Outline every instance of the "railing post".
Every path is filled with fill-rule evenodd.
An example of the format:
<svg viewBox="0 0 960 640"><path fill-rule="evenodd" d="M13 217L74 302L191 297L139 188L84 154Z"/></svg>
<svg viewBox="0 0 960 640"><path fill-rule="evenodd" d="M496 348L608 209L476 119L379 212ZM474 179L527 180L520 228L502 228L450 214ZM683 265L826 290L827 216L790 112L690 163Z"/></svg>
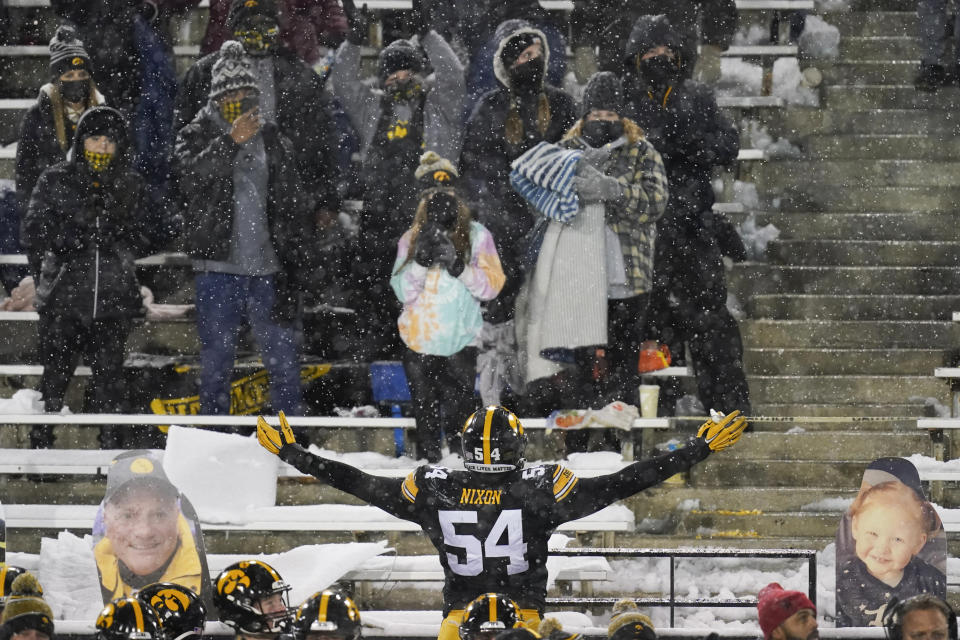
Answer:
<svg viewBox="0 0 960 640"><path fill-rule="evenodd" d="M672 553L669 557L670 565L670 569L669 573L670 579L670 628L674 627L675 603L675 557Z"/></svg>

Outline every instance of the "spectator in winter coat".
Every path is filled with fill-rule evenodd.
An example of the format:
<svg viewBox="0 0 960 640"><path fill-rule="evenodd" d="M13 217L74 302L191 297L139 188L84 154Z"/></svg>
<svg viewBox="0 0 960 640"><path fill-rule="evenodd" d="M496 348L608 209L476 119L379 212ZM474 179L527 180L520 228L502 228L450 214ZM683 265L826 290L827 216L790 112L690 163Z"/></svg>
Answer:
<svg viewBox="0 0 960 640"><path fill-rule="evenodd" d="M15 173L18 205L22 216L26 211L34 188L42 172L47 168L65 160L72 143L77 123L85 111L105 102L93 81L90 57L71 26L60 26L50 42L50 63L51 81L41 87L37 100L25 114L20 127L20 136L17 149ZM27 249L31 275L38 282L42 253Z"/></svg>
<svg viewBox="0 0 960 640"><path fill-rule="evenodd" d="M317 216L328 216L339 209L333 130L328 109L329 100L316 73L278 42L278 16L275 0L233 0L227 20L228 28L234 39L241 41L252 61L253 69L260 91L259 104L261 118L278 126L280 131L293 145L295 163L304 187L316 201ZM213 68L222 53L218 51L205 56L192 65L183 78L176 100L174 127L176 132L192 122L200 110L208 104Z"/></svg>
<svg viewBox="0 0 960 640"><path fill-rule="evenodd" d="M546 35L523 20L509 20L499 25L496 31L498 46L493 61L494 72L501 86L485 94L474 109L467 123L464 139L461 165L466 183L465 198L477 213L478 218L493 234L507 279L504 289L495 301L488 306L487 317L490 322L500 323L512 319L515 295L520 285L520 258L523 252L525 234L533 227L534 217L527 205L513 189L509 181L510 163L540 141L557 142L576 120L576 110L573 98L561 90L546 83L544 76L551 54Z"/></svg>
<svg viewBox="0 0 960 640"><path fill-rule="evenodd" d="M309 65L314 65L321 57L321 47L334 48L342 42L347 30L347 22L340 4L335 0L282 0L278 16L279 37L284 46ZM234 36L227 24L231 4L230 0L211 0L207 28L201 44L201 54L205 55L219 50L221 44Z"/></svg>
<svg viewBox="0 0 960 640"><path fill-rule="evenodd" d="M634 602L628 599L619 600L614 606L610 622L608 626L607 635L608 640L657 640L657 635L651 619L640 611Z"/></svg>
<svg viewBox="0 0 960 640"><path fill-rule="evenodd" d="M43 589L32 573L24 572L13 580L7 602L0 619L0 637L4 640L54 640L54 619L51 607L43 600Z"/></svg>
<svg viewBox="0 0 960 640"><path fill-rule="evenodd" d="M299 370L299 342L300 296L311 262L313 237L312 196L302 186L295 167L293 146L273 122L260 120L261 94L252 64L237 41L226 41L214 64L208 103L178 135L173 161L178 168L182 195L186 198L186 251L194 260L197 296L196 307L201 353L200 405L205 414L228 414L230 407L230 379L241 322L249 322L257 341L270 377L271 405L297 415L302 410Z"/></svg>
<svg viewBox="0 0 960 640"><path fill-rule="evenodd" d="M685 70L692 73L696 64L696 78L712 84L720 77L720 54L729 48L738 23L738 13L734 0L674 0L667 2L659 0L576 0L571 17L574 70L580 82L585 82L594 69L619 72L622 55L636 19L644 15L664 14L681 37L680 51L686 60ZM599 56L594 53L594 48L599 48ZM698 55L698 44L702 50Z"/></svg>
<svg viewBox="0 0 960 640"><path fill-rule="evenodd" d="M720 112L712 92L702 84L684 78L682 40L664 15L640 17L636 22L625 51L623 79L630 117L642 128L663 159L669 183L670 198L665 216L658 222L650 321L666 342L687 341L697 375L699 397L704 406L724 412L749 408L749 395L742 363L742 343L737 323L726 307L727 294L721 244L717 236L727 229L712 211L714 196L711 183L712 167L734 163L739 149L738 131ZM725 244L739 241L735 233Z"/></svg>
<svg viewBox="0 0 960 640"><path fill-rule="evenodd" d="M349 0L345 3L351 27L347 40L338 49L330 77L333 89L360 138L364 195L364 207L360 222L360 258L356 261L355 280L360 283L364 294L357 304L359 317L372 325L360 329L373 356L394 356L401 345L377 340L387 336L396 337L390 327L399 310L382 303L390 295L386 290L399 238L411 225L420 194L413 175L423 151L432 152L455 163L460 154L461 114L464 92L463 67L447 42L430 25L429 8L431 0L426 0L418 30L418 45L409 40L395 40L380 52L377 65L377 84L372 86L361 81L360 43L367 30L366 12L359 12ZM426 62L420 48L425 51L434 75L428 80L425 76Z"/></svg>
<svg viewBox="0 0 960 640"><path fill-rule="evenodd" d="M441 431L445 425L451 452L460 452L458 425L462 416L473 412L477 404L474 395L477 353L482 325L481 303L494 298L503 286L504 277L492 237L484 226L473 220L469 210L456 194L453 181L459 176L451 162L427 151L415 174L425 187L412 226L400 239L391 284L403 307L398 323L401 337L408 348L403 358L407 378L410 384L417 428L418 454L433 463L440 460Z"/></svg>
<svg viewBox="0 0 960 640"><path fill-rule="evenodd" d="M133 317L142 314L142 304L133 261L144 254L149 241L143 220L145 205L145 186L139 175L130 169L128 136L123 116L112 108L100 106L87 111L78 123L68 159L45 170L35 187L24 223L24 237L31 250L44 254L37 291L43 372L39 386L47 412L59 413L67 387L80 355L92 371L86 411L94 413L123 412L124 404L123 366L125 345ZM52 445L53 437L50 426L38 426L31 431L31 446L43 449ZM123 446L118 428L103 428L99 442L104 449Z"/></svg>
<svg viewBox="0 0 960 640"><path fill-rule="evenodd" d="M771 583L759 591L757 598L758 619L764 640L819 640L816 605L801 591L784 590L779 583Z"/></svg>

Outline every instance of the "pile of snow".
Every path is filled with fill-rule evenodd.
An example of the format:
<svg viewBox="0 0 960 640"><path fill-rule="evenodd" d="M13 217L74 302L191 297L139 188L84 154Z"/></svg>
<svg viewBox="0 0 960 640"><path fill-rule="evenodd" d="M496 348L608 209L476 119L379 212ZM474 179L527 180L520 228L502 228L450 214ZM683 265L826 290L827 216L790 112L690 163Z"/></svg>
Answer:
<svg viewBox="0 0 960 640"><path fill-rule="evenodd" d="M785 138L775 138L769 133L768 129L759 122L752 119L744 119L741 123L741 136L750 147L765 151L770 158L797 158L803 155L802 151Z"/></svg>
<svg viewBox="0 0 960 640"><path fill-rule="evenodd" d="M815 0L815 7L817 12L834 12L851 11L851 0ZM809 20L811 16L807 16L807 20Z"/></svg>
<svg viewBox="0 0 960 640"><path fill-rule="evenodd" d="M720 96L730 96L761 95L763 71L760 65L752 64L738 58L725 58L721 58L721 77L716 86L716 94Z"/></svg>
<svg viewBox="0 0 960 640"><path fill-rule="evenodd" d="M810 512L844 513L848 510L854 499L853 497L847 498L833 497L835 498L825 498L821 500L801 506L799 510Z"/></svg>
<svg viewBox="0 0 960 640"><path fill-rule="evenodd" d="M42 538L37 578L44 587L44 596L53 611L55 618L73 620L94 620L103 606L96 564L93 553L93 542L90 534L80 538L71 533L64 531L59 534L57 538Z"/></svg>
<svg viewBox="0 0 960 640"><path fill-rule="evenodd" d="M276 485L278 458L261 447L254 438L199 429L170 426L163 463L164 469L169 479L191 502L204 522L235 522L238 516L253 508L274 506L276 499Z"/></svg>
<svg viewBox="0 0 960 640"><path fill-rule="evenodd" d="M755 211L760 209L760 201L756 185L752 183L736 180L733 184L733 202L742 204L747 211Z"/></svg>
<svg viewBox="0 0 960 640"><path fill-rule="evenodd" d="M35 414L44 413L44 403L40 392L32 389L21 389L16 391L11 398L0 398L0 414Z"/></svg>
<svg viewBox="0 0 960 640"><path fill-rule="evenodd" d="M840 37L839 29L815 15L807 15L804 28L799 38L798 43L803 56L811 59L834 60L839 58L840 53L839 49Z"/></svg>
<svg viewBox="0 0 960 640"><path fill-rule="evenodd" d="M734 36L732 41L732 45L737 46L749 46L769 44L770 36L770 27L754 23L753 24L740 26Z"/></svg>
<svg viewBox="0 0 960 640"><path fill-rule="evenodd" d="M802 106L810 106L815 107L819 106L819 93L813 89L802 86L802 75L797 58L784 57L776 59L773 66L773 82L772 95L780 97L788 104Z"/></svg>
<svg viewBox="0 0 960 640"><path fill-rule="evenodd" d="M772 224L758 226L755 212L751 211L748 217L738 226L738 231L746 249L748 260L755 261L766 261L767 246L772 241L776 240L780 234L779 228Z"/></svg>
<svg viewBox="0 0 960 640"><path fill-rule="evenodd" d="M912 463L920 474L938 472L960 472L960 459L941 461L935 459L921 454L914 454L904 458Z"/></svg>
<svg viewBox="0 0 960 640"><path fill-rule="evenodd" d="M951 417L951 410L938 399L934 397L909 396L908 400L910 402L924 402L925 407L933 411L935 417L942 418L947 418Z"/></svg>

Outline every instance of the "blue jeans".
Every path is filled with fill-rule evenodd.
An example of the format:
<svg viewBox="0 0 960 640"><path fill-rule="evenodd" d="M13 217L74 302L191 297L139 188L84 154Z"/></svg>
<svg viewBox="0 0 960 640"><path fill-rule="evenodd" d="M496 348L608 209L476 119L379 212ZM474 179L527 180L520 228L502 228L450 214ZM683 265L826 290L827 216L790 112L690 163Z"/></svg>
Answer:
<svg viewBox="0 0 960 640"><path fill-rule="evenodd" d="M480 47L470 53L470 63L467 70L464 121L469 117L480 97L487 92L501 86L494 73L493 58L499 44L492 36ZM551 24L536 24L535 27L545 34L550 51L550 55L545 78L547 83L562 88L566 69L566 40L562 32Z"/></svg>
<svg viewBox="0 0 960 640"><path fill-rule="evenodd" d="M271 409L294 415L302 414L301 403L302 399L299 362L300 331L296 325L282 326L273 321L271 315L275 294L273 276L245 276L214 272L198 272L196 276L196 294L197 326L201 349L200 405L204 414L228 415L230 407L230 380L234 365L236 346L242 323L246 321L252 329L269 375Z"/></svg>

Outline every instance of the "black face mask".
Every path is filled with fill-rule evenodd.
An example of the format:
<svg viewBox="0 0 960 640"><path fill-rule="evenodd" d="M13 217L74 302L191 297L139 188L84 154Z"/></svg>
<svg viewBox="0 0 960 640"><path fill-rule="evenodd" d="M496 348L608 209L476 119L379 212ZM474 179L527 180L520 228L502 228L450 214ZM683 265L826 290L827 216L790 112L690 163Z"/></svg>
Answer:
<svg viewBox="0 0 960 640"><path fill-rule="evenodd" d="M544 64L544 60L542 56L537 57L523 64L511 68L508 72L511 83L511 88L516 90L527 91L539 90L541 87L545 69Z"/></svg>
<svg viewBox="0 0 960 640"><path fill-rule="evenodd" d="M427 217L429 222L436 225L445 230L452 230L456 224L459 212L459 203L455 197L446 193L435 193L428 202L427 207Z"/></svg>
<svg viewBox="0 0 960 640"><path fill-rule="evenodd" d="M241 113L245 113L259 106L259 96L246 96L240 101L241 107Z"/></svg>
<svg viewBox="0 0 960 640"><path fill-rule="evenodd" d="M78 80L74 81L59 81L59 92L64 101L71 103L79 103L83 102L89 97L90 89L90 85L89 80Z"/></svg>
<svg viewBox="0 0 960 640"><path fill-rule="evenodd" d="M665 55L658 55L639 62L638 67L640 74L646 82L648 86L655 88L662 88L667 86L674 82L679 74L679 69L676 63L671 59Z"/></svg>
<svg viewBox="0 0 960 640"><path fill-rule="evenodd" d="M583 123L581 137L592 147L600 147L616 140L623 135L624 129L621 121L590 120Z"/></svg>
<svg viewBox="0 0 960 640"><path fill-rule="evenodd" d="M423 94L422 80L418 77L412 76L393 83L388 87L388 91L394 100L399 102L408 101L414 101L419 100Z"/></svg>

